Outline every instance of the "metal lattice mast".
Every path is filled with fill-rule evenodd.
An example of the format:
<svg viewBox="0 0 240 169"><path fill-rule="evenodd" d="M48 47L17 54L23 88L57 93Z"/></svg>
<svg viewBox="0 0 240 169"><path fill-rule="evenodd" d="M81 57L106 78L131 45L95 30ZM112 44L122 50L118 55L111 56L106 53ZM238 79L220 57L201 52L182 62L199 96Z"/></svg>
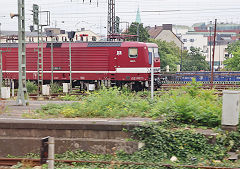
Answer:
<svg viewBox="0 0 240 169"><path fill-rule="evenodd" d="M115 0L108 0L108 23L107 32L108 30L107 35L107 40L110 41L113 39L111 38L112 36L115 32Z"/></svg>
<svg viewBox="0 0 240 169"><path fill-rule="evenodd" d="M40 11L39 10L39 6L37 4L33 4L33 31L35 31L37 32L38 36L38 46L37 50L38 54L37 64L38 80L38 94L41 94L42 92L41 88L42 89L43 76L42 73L43 75L42 67L43 69L42 60L43 53L42 51L42 47L40 45L40 34L41 36L41 42L42 40L42 28L39 23L39 15ZM34 30L34 25L38 29ZM41 44L42 46L42 43Z"/></svg>
<svg viewBox="0 0 240 169"><path fill-rule="evenodd" d="M26 106L28 102L28 98L26 84L26 55L25 36L25 5L24 0L18 0L18 65L19 73L18 88L17 101L17 105L22 105Z"/></svg>
<svg viewBox="0 0 240 169"><path fill-rule="evenodd" d="M50 12L48 11L39 11L39 6L37 4L33 4L33 31L34 29L34 25L38 26L37 27L38 37L38 50L37 48L38 54L37 66L38 76L38 94L40 94L42 93L43 77L43 27L45 26L49 26L50 24ZM40 24L39 21L39 14L42 13L47 13L47 23L45 24ZM40 38L41 35L41 40ZM41 46L40 44L41 42Z"/></svg>

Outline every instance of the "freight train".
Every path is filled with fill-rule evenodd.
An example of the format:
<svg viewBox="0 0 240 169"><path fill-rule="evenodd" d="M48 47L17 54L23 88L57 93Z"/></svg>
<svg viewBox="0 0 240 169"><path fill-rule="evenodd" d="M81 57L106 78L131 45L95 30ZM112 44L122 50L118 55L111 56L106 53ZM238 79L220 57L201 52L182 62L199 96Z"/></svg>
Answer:
<svg viewBox="0 0 240 169"><path fill-rule="evenodd" d="M208 83L211 81L211 72L209 71L194 71L190 72L181 72L167 73L167 72L162 74L162 78L166 80L165 81L166 83L179 82L183 82L183 83L192 81L193 77L194 78L199 82ZM238 71L215 71L213 74L213 79L214 83L239 83L240 81L240 72Z"/></svg>
<svg viewBox="0 0 240 169"><path fill-rule="evenodd" d="M71 72L73 83L73 85L78 85L82 88L88 88L90 84L96 86L103 85L115 85L120 86L125 85L129 85L136 90L141 90L150 86L151 70L151 62L153 56L154 64L154 77L155 85L160 85L160 59L158 53L158 46L153 43L131 42L75 42L71 44ZM65 82L69 81L70 77L69 47L69 43L53 43L53 81ZM7 50L9 51L2 54L2 70L4 79L14 79L16 82L18 78L18 44L10 43L2 43L0 46L0 50ZM38 43L28 43L26 46L26 80L38 80L38 72L37 68L38 56ZM52 70L51 63L51 43L43 43L43 80L45 84L50 83Z"/></svg>

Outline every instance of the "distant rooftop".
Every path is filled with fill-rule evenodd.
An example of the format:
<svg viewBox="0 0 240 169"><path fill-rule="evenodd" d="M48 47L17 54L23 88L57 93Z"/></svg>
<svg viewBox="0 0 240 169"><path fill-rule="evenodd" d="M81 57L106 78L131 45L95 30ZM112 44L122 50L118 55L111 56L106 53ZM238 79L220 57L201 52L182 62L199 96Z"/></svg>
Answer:
<svg viewBox="0 0 240 169"><path fill-rule="evenodd" d="M156 27L151 27L147 28L148 34L149 32L150 38L151 38L155 39L161 32L163 29L163 27L161 26L154 26Z"/></svg>
<svg viewBox="0 0 240 169"><path fill-rule="evenodd" d="M4 36L18 36L18 31L1 31L1 35ZM37 32L33 32L27 31L25 32L26 36L38 36L38 33ZM43 32L44 37L45 35L45 33Z"/></svg>

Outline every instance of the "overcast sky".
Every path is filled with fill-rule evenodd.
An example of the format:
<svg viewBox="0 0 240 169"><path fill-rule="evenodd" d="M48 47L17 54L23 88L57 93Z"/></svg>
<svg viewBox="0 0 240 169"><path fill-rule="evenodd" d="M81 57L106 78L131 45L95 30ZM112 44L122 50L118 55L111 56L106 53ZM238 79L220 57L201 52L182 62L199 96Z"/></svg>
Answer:
<svg viewBox="0 0 240 169"><path fill-rule="evenodd" d="M137 8L140 7L142 23L146 26L160 25L164 23L178 24L191 26L193 23L200 22L208 22L211 20L218 19L218 21L232 23L230 22L240 23L240 0L116 0L116 15L120 17L122 21L131 22L135 21ZM25 0L26 12L26 24L27 30L32 23L32 17L31 12L33 3L38 4L41 8L41 10L47 10L51 11L51 27L59 27L66 30L74 30L83 28L90 29L96 32L104 34L106 33L107 17L107 0L98 0L98 7L97 4L97 0L92 0L92 4L88 4L90 0L85 0L84 5L82 0ZM0 20L2 30L17 30L17 18L10 19L9 14L10 12L17 13L17 0L0 0ZM126 27L123 23L122 28ZM151 11L160 11L158 12L149 12Z"/></svg>

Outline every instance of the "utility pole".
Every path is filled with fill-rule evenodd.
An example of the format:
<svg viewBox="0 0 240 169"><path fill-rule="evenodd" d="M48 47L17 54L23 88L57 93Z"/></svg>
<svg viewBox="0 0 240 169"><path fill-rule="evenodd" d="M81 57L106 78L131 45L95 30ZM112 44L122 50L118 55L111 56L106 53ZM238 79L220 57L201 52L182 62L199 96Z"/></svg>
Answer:
<svg viewBox="0 0 240 169"><path fill-rule="evenodd" d="M0 22L0 42L1 44L2 37L2 33L1 26L2 24Z"/></svg>
<svg viewBox="0 0 240 169"><path fill-rule="evenodd" d="M70 94L72 91L72 61L71 48L71 42L72 38L69 42L69 60L70 74Z"/></svg>
<svg viewBox="0 0 240 169"><path fill-rule="evenodd" d="M0 98L2 96L1 93L1 91L3 79L2 68L3 70L2 65L2 57L3 55L2 54L6 52L9 52L7 51L0 50Z"/></svg>
<svg viewBox="0 0 240 169"><path fill-rule="evenodd" d="M25 0L18 0L18 14L10 14L11 18L18 16L18 67L19 71L18 84L17 105L26 106L28 103L28 97L26 85L26 55L25 36Z"/></svg>
<svg viewBox="0 0 240 169"><path fill-rule="evenodd" d="M51 84L53 84L53 36L51 36Z"/></svg>
<svg viewBox="0 0 240 169"><path fill-rule="evenodd" d="M212 26L212 21L210 21L210 28L209 26L210 32L210 63L209 61L210 65L209 63L210 67L210 72L211 70L211 59L212 55L211 54L212 50L211 49L211 45L212 41L211 40L211 34L212 28L211 24Z"/></svg>
<svg viewBox="0 0 240 169"><path fill-rule="evenodd" d="M214 36L214 42L213 46L214 44L213 49L212 63L211 78L211 88L213 88L213 82L214 78L213 80L214 76L213 78L214 63L215 50L216 38L216 31L217 23L217 19L215 19L215 23Z"/></svg>
<svg viewBox="0 0 240 169"><path fill-rule="evenodd" d="M151 60L151 97L152 101L154 98L154 56L155 58L154 53L155 53L154 50L154 48L152 53Z"/></svg>
<svg viewBox="0 0 240 169"><path fill-rule="evenodd" d="M70 78L69 76L70 80L70 94L72 91L72 57L71 46L71 42L73 39L75 35L75 32L73 31L69 32L68 31L69 45L69 62L70 76L69 74Z"/></svg>
<svg viewBox="0 0 240 169"><path fill-rule="evenodd" d="M0 54L1 55L0 58L0 98L1 96L2 81L3 78L2 75L3 77L2 72L2 50L0 50L1 53ZM1 43L2 36L1 33L2 35L1 30L1 22L0 24L0 45Z"/></svg>
<svg viewBox="0 0 240 169"><path fill-rule="evenodd" d="M50 37L51 39L51 86L53 83L53 40L54 34L53 30L47 30L46 33L47 37Z"/></svg>
<svg viewBox="0 0 240 169"><path fill-rule="evenodd" d="M182 67L183 63L182 62L183 62L182 57L182 45L183 45L181 41L181 63L180 71L182 71Z"/></svg>
<svg viewBox="0 0 240 169"><path fill-rule="evenodd" d="M108 0L108 17L107 22L108 20L107 33L107 41L112 41L113 39L112 40L112 35L116 32L115 29L115 24L116 26L115 22L116 18L115 17L115 0Z"/></svg>
<svg viewBox="0 0 240 169"><path fill-rule="evenodd" d="M139 29L140 23L137 23L137 42L139 42Z"/></svg>

